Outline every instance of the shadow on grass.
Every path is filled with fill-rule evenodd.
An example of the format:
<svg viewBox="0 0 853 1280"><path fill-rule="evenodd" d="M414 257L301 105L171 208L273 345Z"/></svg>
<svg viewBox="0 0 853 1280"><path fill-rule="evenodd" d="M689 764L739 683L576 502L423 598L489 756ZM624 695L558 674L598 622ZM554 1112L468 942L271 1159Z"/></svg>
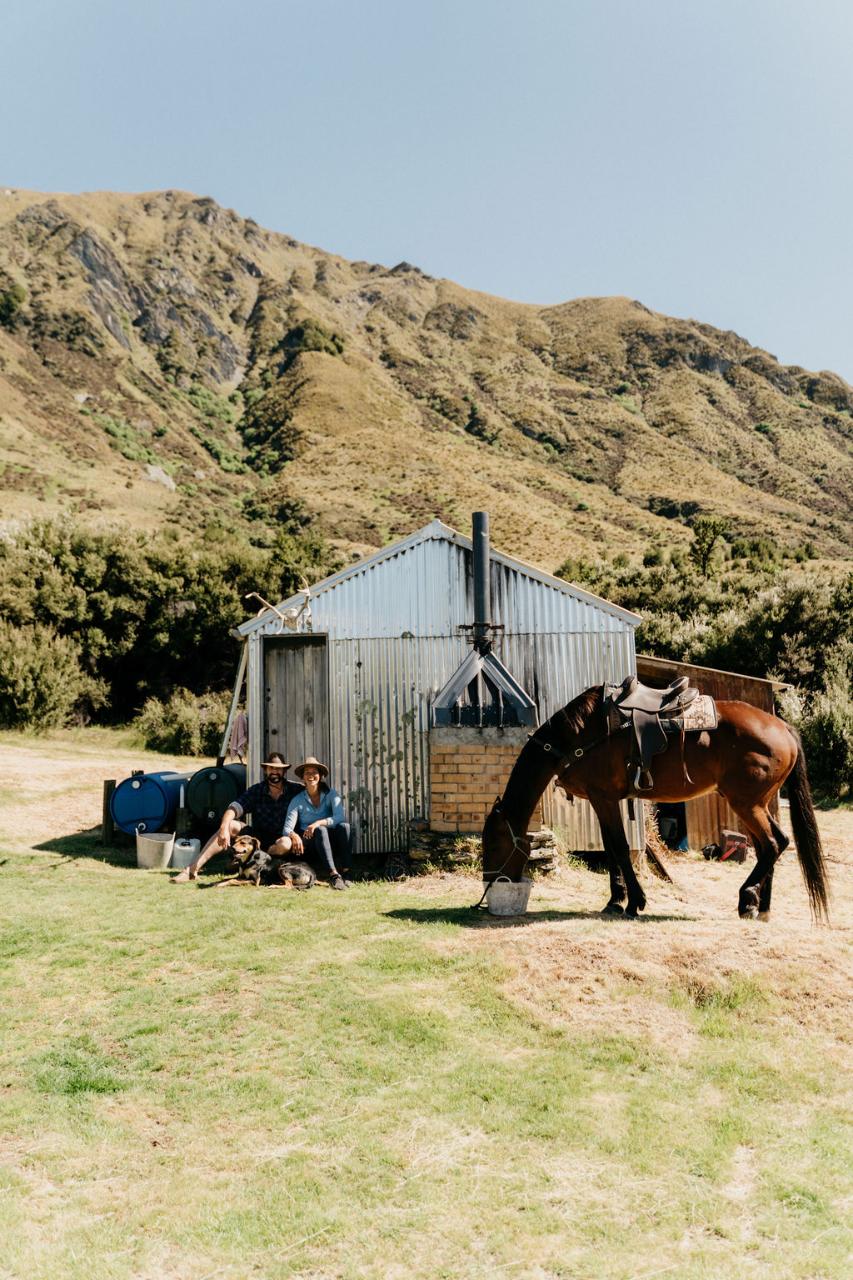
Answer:
<svg viewBox="0 0 853 1280"><path fill-rule="evenodd" d="M657 922L689 922L696 917L678 914L643 914L635 920L615 915L605 915L600 912L581 909L573 910L546 909L528 912L522 916L510 917L491 916L486 910L472 906L461 907L399 908L384 912L386 916L421 924L446 923L468 928L515 928L556 921L593 920L604 924L630 926L644 921Z"/></svg>
<svg viewBox="0 0 853 1280"><path fill-rule="evenodd" d="M130 836L109 846L101 844L101 827L98 825L84 831L40 842L32 847L35 851L55 853L66 859L79 859L86 858L118 867L137 868L135 840ZM227 854L216 855L206 864L205 873L215 875L226 875ZM57 862L52 866L61 866L63 862ZM177 873L173 867L170 871Z"/></svg>
<svg viewBox="0 0 853 1280"><path fill-rule="evenodd" d="M125 842L108 846L101 844L101 827L99 825L80 832L43 841L33 847L36 851L56 853L70 859L87 858L117 866L136 866L135 845L129 836Z"/></svg>

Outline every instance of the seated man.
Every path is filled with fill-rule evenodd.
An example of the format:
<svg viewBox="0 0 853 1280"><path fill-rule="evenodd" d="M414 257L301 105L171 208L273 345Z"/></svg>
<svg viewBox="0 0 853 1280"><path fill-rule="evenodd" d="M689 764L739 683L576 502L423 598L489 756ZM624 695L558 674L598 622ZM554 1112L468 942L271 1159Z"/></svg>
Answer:
<svg viewBox="0 0 853 1280"><path fill-rule="evenodd" d="M261 848L277 856L284 856L293 849L296 854L301 854L301 842L298 836L281 836L288 808L294 797L304 793L303 785L285 780L289 766L280 752L273 752L262 765L265 772L264 780L250 787L226 808L218 829L205 845L196 859L173 879L172 883L185 883L196 878L200 870L214 854L227 847L236 836L243 832L259 838ZM253 818L251 828L240 820L246 812L251 812Z"/></svg>
<svg viewBox="0 0 853 1280"><path fill-rule="evenodd" d="M317 870L328 875L330 885L333 889L342 890L350 887L341 873L349 869L351 849L350 825L344 820L344 812L340 795L325 782L329 769L314 757L310 756L293 771L305 783L305 789L292 799L288 808L283 833L285 839L300 840L305 858L312 862Z"/></svg>

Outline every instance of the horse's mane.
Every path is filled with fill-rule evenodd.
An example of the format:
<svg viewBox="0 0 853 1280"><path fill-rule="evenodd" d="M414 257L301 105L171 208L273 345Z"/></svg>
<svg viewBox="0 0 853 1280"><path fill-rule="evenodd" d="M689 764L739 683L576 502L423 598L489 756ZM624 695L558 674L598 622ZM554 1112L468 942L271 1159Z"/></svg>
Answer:
<svg viewBox="0 0 853 1280"><path fill-rule="evenodd" d="M582 736L601 701L602 688L598 686L585 691L551 717L530 736L514 764L499 804L507 811L516 811L522 815L520 821L527 821L538 799L557 767L552 756L547 755L542 749L543 743L550 743L559 749L568 750L577 736Z"/></svg>
<svg viewBox="0 0 853 1280"><path fill-rule="evenodd" d="M557 712L547 722L548 726L558 732L568 728L572 734L580 734L587 725L592 715L600 704L602 691L601 686L595 686L586 690Z"/></svg>

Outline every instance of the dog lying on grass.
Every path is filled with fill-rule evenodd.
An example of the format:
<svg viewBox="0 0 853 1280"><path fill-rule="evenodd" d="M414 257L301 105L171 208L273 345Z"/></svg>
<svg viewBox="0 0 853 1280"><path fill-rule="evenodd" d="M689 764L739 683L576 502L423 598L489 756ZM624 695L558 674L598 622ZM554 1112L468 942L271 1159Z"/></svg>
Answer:
<svg viewBox="0 0 853 1280"><path fill-rule="evenodd" d="M250 882L257 887L264 885L289 887L303 891L312 887L316 880L316 874L306 861L284 861L269 854L260 847L260 841L254 836L243 834L234 838L229 850L232 860L231 869L234 874L219 883L218 887Z"/></svg>
<svg viewBox="0 0 853 1280"><path fill-rule="evenodd" d="M280 883L287 887L302 891L310 889L316 881L316 874L311 866L305 861L280 861L276 869Z"/></svg>

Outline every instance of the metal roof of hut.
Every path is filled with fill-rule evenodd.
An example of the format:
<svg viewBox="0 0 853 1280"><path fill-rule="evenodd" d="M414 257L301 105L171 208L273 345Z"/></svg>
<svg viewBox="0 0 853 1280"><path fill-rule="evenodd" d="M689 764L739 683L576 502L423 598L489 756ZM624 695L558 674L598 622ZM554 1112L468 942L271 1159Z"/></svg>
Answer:
<svg viewBox="0 0 853 1280"><path fill-rule="evenodd" d="M419 530L311 585L309 591L312 608L330 593L403 557L430 543L442 542L470 552L472 540L437 519ZM589 606L609 617L634 626L641 622L640 616L579 587L492 547L491 562L534 583L550 588L581 605ZM304 603L306 591L299 591L239 626L236 630L243 637L258 632L276 633L284 624L281 616ZM464 619L454 616L451 620L440 606L440 598L416 601L407 598L401 604L417 606L409 616L410 620L419 621L427 628L414 634L444 634L447 626L456 627ZM399 634L399 628L395 631L397 609L382 617L371 617L371 634ZM507 621L498 617L502 602L500 593L494 601L495 621L507 626ZM451 603L447 589L447 576L434 582ZM300 631L308 629L301 620L293 629Z"/></svg>

